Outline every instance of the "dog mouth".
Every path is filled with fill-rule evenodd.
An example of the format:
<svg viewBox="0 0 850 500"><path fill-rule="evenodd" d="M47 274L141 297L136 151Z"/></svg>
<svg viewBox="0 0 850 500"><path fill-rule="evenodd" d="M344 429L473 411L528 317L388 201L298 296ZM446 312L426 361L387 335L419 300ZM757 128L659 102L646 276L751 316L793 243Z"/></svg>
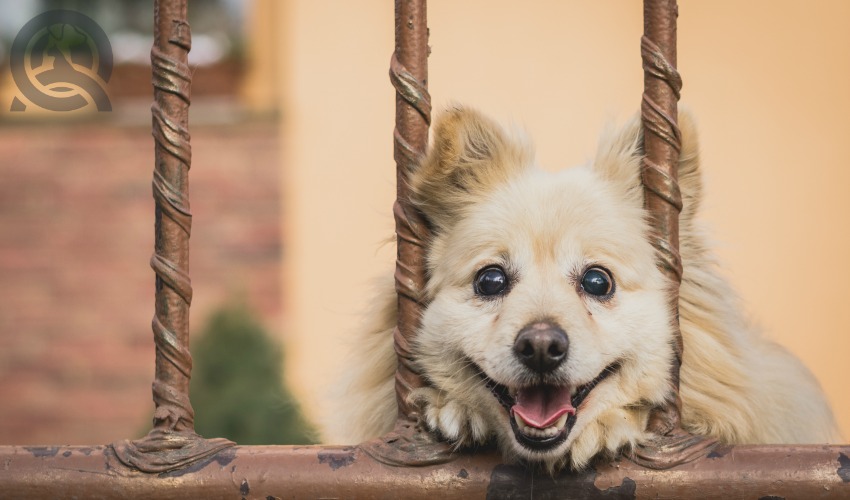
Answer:
<svg viewBox="0 0 850 500"><path fill-rule="evenodd" d="M534 451L548 451L558 446L566 440L577 419L578 409L597 385L618 371L620 364L618 360L604 368L597 377L587 383L577 387L570 385L536 384L515 388L510 388L496 382L490 378L478 367L478 373L499 403L506 409L515 438L524 447Z"/></svg>

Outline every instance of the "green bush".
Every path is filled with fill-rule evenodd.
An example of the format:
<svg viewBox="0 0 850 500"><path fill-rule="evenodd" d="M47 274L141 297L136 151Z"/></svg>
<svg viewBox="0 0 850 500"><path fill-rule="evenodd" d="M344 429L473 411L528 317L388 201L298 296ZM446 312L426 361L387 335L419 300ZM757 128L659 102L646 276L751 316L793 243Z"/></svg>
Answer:
<svg viewBox="0 0 850 500"><path fill-rule="evenodd" d="M310 444L312 432L302 416L295 400L282 383L282 349L267 335L244 306L228 306L214 312L192 349L194 360L193 376L191 382L191 399L195 412L195 428L197 433L205 437L224 437L241 444Z"/></svg>

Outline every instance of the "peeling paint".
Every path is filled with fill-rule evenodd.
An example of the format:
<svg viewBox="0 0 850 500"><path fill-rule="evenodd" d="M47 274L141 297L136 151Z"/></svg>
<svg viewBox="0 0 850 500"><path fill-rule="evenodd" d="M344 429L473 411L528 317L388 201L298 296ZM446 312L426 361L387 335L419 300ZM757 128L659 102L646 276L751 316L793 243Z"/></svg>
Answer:
<svg viewBox="0 0 850 500"><path fill-rule="evenodd" d="M178 477L199 471L213 463L216 463L223 468L232 462L236 456L236 451L232 448L226 448L209 458L194 463L184 468L169 471L159 474L159 477Z"/></svg>
<svg viewBox="0 0 850 500"><path fill-rule="evenodd" d="M466 469L461 469L457 475L459 477L463 479L467 479L469 476L468 471L467 473Z"/></svg>
<svg viewBox="0 0 850 500"><path fill-rule="evenodd" d="M846 483L850 482L850 457L844 453L840 453L838 459L840 466L837 471L838 474L842 481Z"/></svg>
<svg viewBox="0 0 850 500"><path fill-rule="evenodd" d="M786 500L785 497L773 495L766 495L768 496L763 496L758 499L759 500Z"/></svg>
<svg viewBox="0 0 850 500"><path fill-rule="evenodd" d="M45 457L53 457L57 455L60 448L59 446L41 446L39 447L24 447L24 449L30 452L33 456L38 458Z"/></svg>
<svg viewBox="0 0 850 500"><path fill-rule="evenodd" d="M223 467L230 464L236 457L236 450L233 448L227 448L223 449L215 455L215 461Z"/></svg>
<svg viewBox="0 0 850 500"><path fill-rule="evenodd" d="M716 446L707 456L707 458L712 459L722 458L729 453L733 448L729 446Z"/></svg>
<svg viewBox="0 0 850 500"><path fill-rule="evenodd" d="M250 486L247 480L248 479L243 479L240 485L240 494L244 496L245 496L249 495L250 491Z"/></svg>
<svg viewBox="0 0 850 500"><path fill-rule="evenodd" d="M72 452L70 450L63 452L62 456L66 458L71 456L72 454Z"/></svg>
<svg viewBox="0 0 850 500"><path fill-rule="evenodd" d="M333 471L334 470L351 465L355 460L354 448L343 448L342 450L338 451L319 452L318 457L319 463L327 463Z"/></svg>
<svg viewBox="0 0 850 500"><path fill-rule="evenodd" d="M571 497L591 499L636 499L637 482L628 477L624 477L620 483L604 489L594 484L598 473L594 471L586 471L581 473L569 472L562 472L554 477L543 474L536 474L520 466L498 465L493 470L488 487L486 496L487 500L554 499L562 499L568 492ZM609 481L613 478L605 478Z"/></svg>
<svg viewBox="0 0 850 500"><path fill-rule="evenodd" d="M612 494L611 498L629 498L634 499L636 496L637 485L635 481L629 477L625 477L621 485L619 486L609 488L601 492L607 495L604 496L608 498L607 494L611 494Z"/></svg>

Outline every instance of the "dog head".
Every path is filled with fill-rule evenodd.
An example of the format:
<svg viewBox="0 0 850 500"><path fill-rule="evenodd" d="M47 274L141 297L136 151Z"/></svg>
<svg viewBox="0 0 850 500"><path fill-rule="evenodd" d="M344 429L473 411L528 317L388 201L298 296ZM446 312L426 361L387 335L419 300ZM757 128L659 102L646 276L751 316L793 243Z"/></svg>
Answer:
<svg viewBox="0 0 850 500"><path fill-rule="evenodd" d="M580 468L599 452L614 452L643 438L649 408L669 397L673 339L672 316L667 300L668 283L657 267L649 237L639 173L641 131L638 120L603 139L594 164L552 174L536 169L530 147L475 111L458 107L445 113L436 125L433 145L413 180L414 201L429 221L435 234L428 251L428 305L423 315L415 349L416 359L427 378L447 399L461 402L469 412L450 412L438 418L450 427L471 426L471 441L484 441L495 435L503 451L517 458L557 468L568 462ZM470 422L450 422L453 417Z"/></svg>

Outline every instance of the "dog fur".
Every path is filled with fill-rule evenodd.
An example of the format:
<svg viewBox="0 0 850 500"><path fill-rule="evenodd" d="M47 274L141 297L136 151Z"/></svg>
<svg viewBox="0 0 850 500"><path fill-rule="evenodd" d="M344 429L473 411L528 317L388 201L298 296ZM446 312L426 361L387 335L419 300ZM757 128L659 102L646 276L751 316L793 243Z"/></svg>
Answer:
<svg viewBox="0 0 850 500"><path fill-rule="evenodd" d="M427 251L428 298L414 348L415 360L431 385L411 395L420 406L428 426L461 448L495 440L507 459L541 464L552 470L563 467L583 468L595 455L612 455L652 437L645 431L649 410L669 396L674 319L665 298L669 283L656 266L640 181L641 131L639 119L603 134L595 160L589 165L549 174L536 168L530 145L472 109L456 107L445 112L435 127L433 144L412 181L413 199L435 233ZM684 269L679 302L684 349L680 386L683 427L693 433L717 438L724 443L826 443L840 440L830 408L816 380L803 364L780 346L764 338L743 317L736 296L719 273L695 218L701 196L698 148L693 122L687 114L679 115L684 145L677 170L684 203L680 219L680 248ZM396 297L389 281L369 322L361 332L340 393L323 431L326 442L356 443L391 431L397 414L394 387L396 360L391 332L395 324ZM581 403L565 439L546 449L532 449L521 443L511 424L512 414L484 382L488 380L510 389L544 383L571 387L573 391L607 371L611 371ZM519 362L513 348L523 327L542 320L563 330L569 339L566 360L552 373L534 374ZM495 265L503 269L510 286L496 298L478 295L473 284L479 270ZM610 297L597 297L583 290L583 273L596 266L608 271L614 280Z"/></svg>

